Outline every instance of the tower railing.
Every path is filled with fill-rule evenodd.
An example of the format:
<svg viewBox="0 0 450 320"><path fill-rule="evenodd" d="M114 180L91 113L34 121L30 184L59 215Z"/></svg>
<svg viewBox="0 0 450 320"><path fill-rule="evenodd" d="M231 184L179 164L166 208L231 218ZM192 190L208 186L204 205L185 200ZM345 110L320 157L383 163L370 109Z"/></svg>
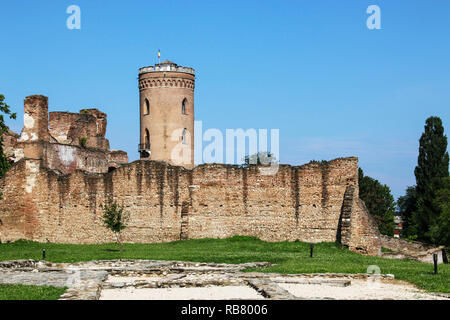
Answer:
<svg viewBox="0 0 450 320"><path fill-rule="evenodd" d="M170 64L165 64L167 65L158 66L160 65L144 67L139 69L139 74L153 72L161 72L168 71L186 73L191 74L195 74L195 72L193 68L172 65Z"/></svg>
<svg viewBox="0 0 450 320"><path fill-rule="evenodd" d="M139 151L143 150L150 151L150 143L141 143L143 144L138 144L138 149Z"/></svg>

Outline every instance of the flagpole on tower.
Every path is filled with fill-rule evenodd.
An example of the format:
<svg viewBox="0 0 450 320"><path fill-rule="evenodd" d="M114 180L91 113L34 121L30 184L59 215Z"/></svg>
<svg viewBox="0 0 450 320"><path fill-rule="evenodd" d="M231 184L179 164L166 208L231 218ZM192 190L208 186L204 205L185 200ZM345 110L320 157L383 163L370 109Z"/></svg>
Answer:
<svg viewBox="0 0 450 320"><path fill-rule="evenodd" d="M158 49L158 64L160 64L160 49Z"/></svg>

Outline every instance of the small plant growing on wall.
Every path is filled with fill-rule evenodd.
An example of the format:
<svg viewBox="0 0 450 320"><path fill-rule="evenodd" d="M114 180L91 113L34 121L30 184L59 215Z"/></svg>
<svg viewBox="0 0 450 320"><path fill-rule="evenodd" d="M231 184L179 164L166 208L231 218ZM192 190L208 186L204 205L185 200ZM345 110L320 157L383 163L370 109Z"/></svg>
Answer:
<svg viewBox="0 0 450 320"><path fill-rule="evenodd" d="M120 252L123 252L123 244L121 238L121 232L126 228L126 224L129 217L122 211L124 210L123 206L118 205L116 201L109 201L104 205L103 210L104 212L103 219L105 227L112 231L116 236L116 241L120 248Z"/></svg>
<svg viewBox="0 0 450 320"><path fill-rule="evenodd" d="M82 114L89 114L89 111L87 109L83 109L79 112Z"/></svg>
<svg viewBox="0 0 450 320"><path fill-rule="evenodd" d="M84 148L86 148L87 144L87 137L83 136L84 137L79 137L79 145Z"/></svg>

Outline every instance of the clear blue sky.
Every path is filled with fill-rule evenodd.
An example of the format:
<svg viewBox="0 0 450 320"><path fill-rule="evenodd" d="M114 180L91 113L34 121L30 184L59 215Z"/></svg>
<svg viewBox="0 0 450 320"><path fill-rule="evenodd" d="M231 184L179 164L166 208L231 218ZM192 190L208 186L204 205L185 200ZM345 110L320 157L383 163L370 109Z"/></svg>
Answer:
<svg viewBox="0 0 450 320"><path fill-rule="evenodd" d="M0 2L0 91L18 114L18 120L7 122L14 131L20 132L23 124L23 98L32 94L43 94L49 97L50 111L77 111L82 108L97 107L108 114L107 136L113 148L127 151L131 161L138 158L137 148L139 127L137 68L156 63L158 47L164 59L195 68L197 74L195 99L196 119L203 120L203 128L273 128L280 129L280 159L281 163L300 164L313 160L328 160L343 156L358 156L365 173L390 186L396 198L402 194L407 186L415 183L413 171L417 162L418 142L426 117L433 115L441 117L448 133L450 129L450 0L420 1L287 1L210 1L54 1L4 1ZM67 30L66 25L66 8L73 3L81 7L81 30ZM371 3L381 7L381 30L369 30L366 26L366 9Z"/></svg>

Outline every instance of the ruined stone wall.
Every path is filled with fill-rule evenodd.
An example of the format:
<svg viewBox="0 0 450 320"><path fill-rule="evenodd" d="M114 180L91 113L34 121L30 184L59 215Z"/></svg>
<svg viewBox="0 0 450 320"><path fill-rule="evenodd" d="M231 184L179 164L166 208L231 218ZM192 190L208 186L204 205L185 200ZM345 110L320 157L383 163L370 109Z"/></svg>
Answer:
<svg viewBox="0 0 450 320"><path fill-rule="evenodd" d="M87 147L105 150L109 150L109 143L107 139L105 139L106 127L106 114L96 109L85 109L80 111L80 113L60 112L49 112L49 133L59 143L80 146L80 138L85 138L86 142L85 146Z"/></svg>
<svg viewBox="0 0 450 320"><path fill-rule="evenodd" d="M276 175L261 175L257 166L243 168L227 165L202 165L190 170L154 161L136 161L108 173L88 173L78 170L68 175L62 175L43 167L39 160L23 160L16 163L1 182L0 189L4 196L0 203L0 241L10 241L22 238L40 241L75 243L92 243L111 242L115 237L102 226L102 206L109 199L117 200L130 215L129 226L124 232L124 240L128 242L156 242L205 237L220 238L236 235L252 235L268 241L298 240L311 242L334 241L338 238L339 226L347 186L357 187L357 172L358 164L356 158L345 158L322 163L315 162L297 167L282 165ZM377 254L370 246L377 246L376 239L378 235L355 193L351 221L348 245L353 249L366 253Z"/></svg>
<svg viewBox="0 0 450 320"><path fill-rule="evenodd" d="M0 187L4 195L0 203L0 241L14 241L21 238L45 242L78 243L98 243L115 241L114 235L103 226L102 219L103 212L102 207L107 201L113 199L122 204L130 215L128 228L124 232L124 242L152 242L180 240L180 214L181 202L189 201L187 180L182 178L185 173L180 167L171 167L158 162L138 161L104 174L88 173L78 170L68 175L58 174L54 171L39 166L39 161L29 160L21 160L13 166L1 183Z"/></svg>
<svg viewBox="0 0 450 320"><path fill-rule="evenodd" d="M254 166L245 169L221 165L211 165L194 168L193 179L194 185L198 185L193 194L192 212L188 214L189 238L212 237L227 237L235 234L252 235L268 241L297 240L313 242L328 241L335 241L339 217L345 190L347 184L357 184L355 173L357 169L357 162L355 158L335 160L327 163L312 163L301 167L280 166L277 175L260 175L258 167Z"/></svg>
<svg viewBox="0 0 450 320"><path fill-rule="evenodd" d="M92 148L83 148L81 147L63 144L44 144L43 147L44 152L43 161L43 167L52 168L65 174L70 173L77 169L95 173L107 172L110 166L117 167L117 164L110 160L108 154L100 150Z"/></svg>
<svg viewBox="0 0 450 320"><path fill-rule="evenodd" d="M349 241L345 244L353 251L373 255L381 255L381 246L380 235L376 221L370 214L363 201L356 194L353 203L354 209L351 216L351 233Z"/></svg>
<svg viewBox="0 0 450 320"><path fill-rule="evenodd" d="M53 169L65 174L71 173L78 169L94 173L107 172L124 164L128 163L128 157L126 152L118 150L109 151L109 141L105 138L107 122L106 114L96 109L82 109L80 113L60 112L54 112L48 113L48 98L41 95L27 96L24 101L24 126L20 136L11 131L4 135L4 146L6 154L11 161L16 162L22 159L42 160L42 167Z"/></svg>
<svg viewBox="0 0 450 320"><path fill-rule="evenodd" d="M112 167L117 167L122 164L128 163L128 157L126 152L121 150L111 150L108 154L108 164L109 168Z"/></svg>
<svg viewBox="0 0 450 320"><path fill-rule="evenodd" d="M420 251L424 251L429 250L435 248L435 246L416 241L409 241L404 239L391 237L382 234L380 238L381 242L381 246L387 249L389 249L395 252L410 251L415 252Z"/></svg>
<svg viewBox="0 0 450 320"><path fill-rule="evenodd" d="M2 135L3 141L3 151L7 158L14 162L16 161L16 153L15 146L17 143L18 138L19 140L19 135L16 133L8 129L8 130L9 131ZM23 153L22 155L18 155L20 158L23 157Z"/></svg>

